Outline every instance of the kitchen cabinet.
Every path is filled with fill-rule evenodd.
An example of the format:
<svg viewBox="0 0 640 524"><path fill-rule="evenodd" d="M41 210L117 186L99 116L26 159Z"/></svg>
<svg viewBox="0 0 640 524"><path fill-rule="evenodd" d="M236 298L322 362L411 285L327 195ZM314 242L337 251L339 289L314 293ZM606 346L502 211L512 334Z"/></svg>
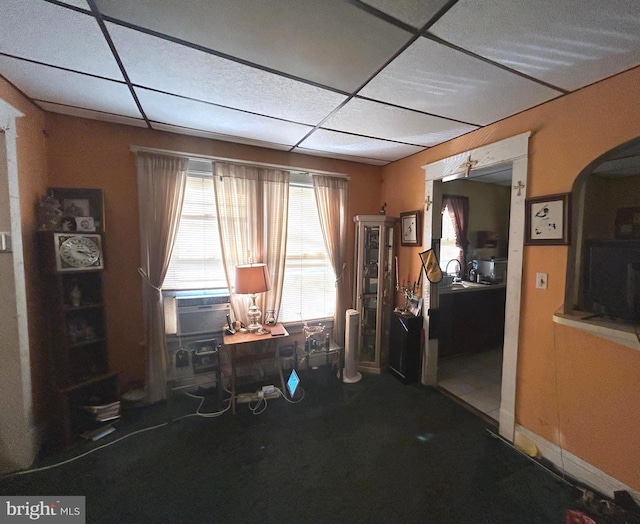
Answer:
<svg viewBox="0 0 640 524"><path fill-rule="evenodd" d="M480 285L470 288L441 289L439 293L439 333L438 352L439 358L458 354L482 351L502 346L504 337L506 289L504 284L484 286Z"/></svg>
<svg viewBox="0 0 640 524"><path fill-rule="evenodd" d="M382 215L358 215L353 218L356 225L355 256L355 279L353 303L355 308L360 314L360 333L358 349L356 356L358 369L363 372L380 373L387 363L390 319L393 307L394 279L395 231L398 218Z"/></svg>

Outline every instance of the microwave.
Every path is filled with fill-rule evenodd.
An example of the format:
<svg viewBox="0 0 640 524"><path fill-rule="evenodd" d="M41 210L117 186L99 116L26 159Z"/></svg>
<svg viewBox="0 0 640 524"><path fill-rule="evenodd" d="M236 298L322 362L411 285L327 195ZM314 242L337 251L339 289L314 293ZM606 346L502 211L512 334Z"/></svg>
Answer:
<svg viewBox="0 0 640 524"><path fill-rule="evenodd" d="M493 259L491 260L473 260L473 267L481 277L481 279L489 281L493 283L501 283L506 280L507 268L507 259Z"/></svg>

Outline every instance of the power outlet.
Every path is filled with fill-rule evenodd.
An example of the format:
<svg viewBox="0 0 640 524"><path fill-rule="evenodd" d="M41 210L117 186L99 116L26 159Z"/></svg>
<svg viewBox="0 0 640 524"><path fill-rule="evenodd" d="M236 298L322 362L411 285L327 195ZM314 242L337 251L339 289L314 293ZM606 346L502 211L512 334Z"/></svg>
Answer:
<svg viewBox="0 0 640 524"><path fill-rule="evenodd" d="M540 272L536 273L536 288L539 289L547 289L548 281L548 274L546 273L545 273Z"/></svg>

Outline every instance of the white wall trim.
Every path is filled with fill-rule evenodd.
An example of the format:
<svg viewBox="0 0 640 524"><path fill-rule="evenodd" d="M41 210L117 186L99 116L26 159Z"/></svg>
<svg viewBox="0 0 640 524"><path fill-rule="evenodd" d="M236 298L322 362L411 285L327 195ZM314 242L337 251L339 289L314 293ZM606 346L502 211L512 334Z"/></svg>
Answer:
<svg viewBox="0 0 640 524"><path fill-rule="evenodd" d="M438 228L441 221L433 209L441 203L440 184L433 184L446 176L458 174L465 171L465 163L469 158L475 162L473 169L477 169L511 163L512 167L512 188L509 233L509 244L507 282L507 294L505 312L505 328L499 430L500 436L513 443L515 432L515 413L517 366L521 301L522 272L524 237L524 209L528 172L528 151L531 132L525 132L500 141L460 153L433 163L422 166L425 172L425 198L423 240L424 249L431 247L433 238L440 238L441 234ZM423 357L422 383L426 385L437 385L438 341L427 339ZM429 325L428 310L438 306L436 286L425 285L423 291L423 304L424 326L427 333Z"/></svg>
<svg viewBox="0 0 640 524"><path fill-rule="evenodd" d="M0 268L1 286L5 292L0 309L3 321L0 331L0 352L4 361L0 371L0 395L2 399L0 406L0 473L30 466L37 454L39 443L39 430L34 424L26 290L18 180L16 119L24 115L0 98L0 202L0 231L11 233L11 251L0 252Z"/></svg>
<svg viewBox="0 0 640 524"><path fill-rule="evenodd" d="M563 449L524 427L516 425L516 435L521 435L533 442L537 446L539 456L551 462L562 475L562 471L570 477L600 493L613 499L615 491L627 491L636 501L640 502L640 493L575 455Z"/></svg>

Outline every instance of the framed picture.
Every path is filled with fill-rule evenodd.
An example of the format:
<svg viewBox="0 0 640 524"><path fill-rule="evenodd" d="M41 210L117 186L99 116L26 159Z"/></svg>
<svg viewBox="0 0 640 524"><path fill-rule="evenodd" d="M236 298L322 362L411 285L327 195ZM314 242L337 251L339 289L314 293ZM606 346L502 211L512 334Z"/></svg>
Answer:
<svg viewBox="0 0 640 524"><path fill-rule="evenodd" d="M48 188L47 194L59 202L63 217L62 229L66 231L91 231L104 232L104 228L103 193L101 189L85 188ZM92 219L91 221L84 220L85 228L76 229L80 219ZM89 226L89 222L94 223Z"/></svg>
<svg viewBox="0 0 640 524"><path fill-rule="evenodd" d="M408 306L408 311L415 316L420 316L422 309L423 298L415 295L413 295L407 300Z"/></svg>
<svg viewBox="0 0 640 524"><path fill-rule="evenodd" d="M566 245L570 243L570 197L571 193L564 193L526 199L525 204L525 245Z"/></svg>
<svg viewBox="0 0 640 524"><path fill-rule="evenodd" d="M416 247L422 245L422 211L411 211L411 212L400 213L401 229L401 246L409 246Z"/></svg>

